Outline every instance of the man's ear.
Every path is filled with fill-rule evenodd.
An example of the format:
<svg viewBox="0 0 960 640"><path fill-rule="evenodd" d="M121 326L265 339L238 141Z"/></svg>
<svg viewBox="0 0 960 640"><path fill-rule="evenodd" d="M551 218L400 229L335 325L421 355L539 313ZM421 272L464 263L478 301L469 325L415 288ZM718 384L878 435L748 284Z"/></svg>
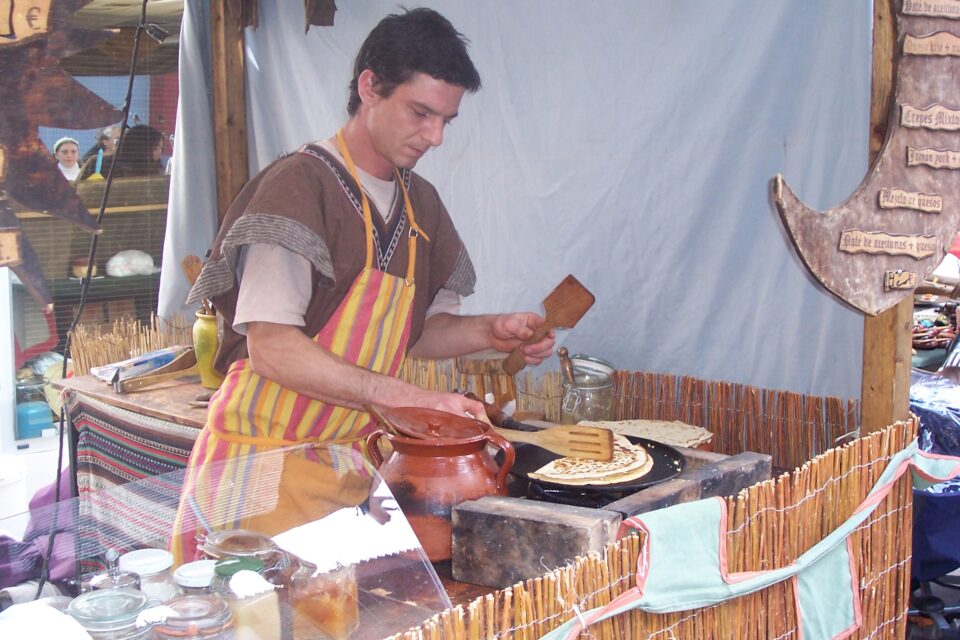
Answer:
<svg viewBox="0 0 960 640"><path fill-rule="evenodd" d="M377 78L375 73L369 69L365 69L358 77L358 94L364 104L371 104L381 97L377 90Z"/></svg>

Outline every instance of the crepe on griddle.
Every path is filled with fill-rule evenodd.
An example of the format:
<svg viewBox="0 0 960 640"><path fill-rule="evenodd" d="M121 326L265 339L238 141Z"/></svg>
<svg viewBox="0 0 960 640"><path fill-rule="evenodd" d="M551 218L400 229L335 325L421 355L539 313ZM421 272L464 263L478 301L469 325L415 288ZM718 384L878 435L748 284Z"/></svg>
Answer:
<svg viewBox="0 0 960 640"><path fill-rule="evenodd" d="M641 445L631 443L626 437L614 433L613 438L613 459L607 462L588 459L567 457L559 458L528 474L529 478L556 484L575 485L608 485L636 480L647 474L653 468L653 460Z"/></svg>

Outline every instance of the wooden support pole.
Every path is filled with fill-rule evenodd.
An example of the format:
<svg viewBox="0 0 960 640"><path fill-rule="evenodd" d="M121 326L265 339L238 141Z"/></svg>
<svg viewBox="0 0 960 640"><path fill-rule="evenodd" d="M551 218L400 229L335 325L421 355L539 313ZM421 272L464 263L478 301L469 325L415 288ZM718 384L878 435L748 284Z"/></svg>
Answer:
<svg viewBox="0 0 960 640"><path fill-rule="evenodd" d="M214 0L211 4L211 40L212 52L213 110L217 191L218 222L222 223L226 210L249 178L248 165L243 32L238 3L227 0Z"/></svg>
<svg viewBox="0 0 960 640"><path fill-rule="evenodd" d="M874 317L865 315L863 338L863 361L861 403L862 433L876 431L894 422L908 417L910 375L912 352L911 334L913 299L909 296L894 307ZM886 135L894 96L893 91L894 57L897 44L894 6L894 0L875 0L873 28L873 76L872 81L870 155L872 161L880 149Z"/></svg>

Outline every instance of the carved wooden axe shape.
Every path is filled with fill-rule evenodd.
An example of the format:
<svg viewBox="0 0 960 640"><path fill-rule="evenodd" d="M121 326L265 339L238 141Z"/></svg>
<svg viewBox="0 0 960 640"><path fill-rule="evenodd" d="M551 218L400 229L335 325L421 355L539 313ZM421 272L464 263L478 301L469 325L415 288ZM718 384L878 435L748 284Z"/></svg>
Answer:
<svg viewBox="0 0 960 640"><path fill-rule="evenodd" d="M572 275L568 275L543 301L545 311L544 322L524 344L530 344L539 341L550 330L556 328L573 328L595 301L594 295L588 290ZM503 362L502 367L505 372L513 376L526 365L519 347L513 350Z"/></svg>

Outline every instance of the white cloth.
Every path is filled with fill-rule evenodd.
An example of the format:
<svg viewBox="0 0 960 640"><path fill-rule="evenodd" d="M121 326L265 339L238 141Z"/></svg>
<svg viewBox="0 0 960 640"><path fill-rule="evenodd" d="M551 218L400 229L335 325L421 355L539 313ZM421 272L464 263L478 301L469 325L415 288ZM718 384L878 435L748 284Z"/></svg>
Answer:
<svg viewBox="0 0 960 640"><path fill-rule="evenodd" d="M57 165L64 177L69 181L76 181L79 176L80 172L80 168L79 164L75 164L71 167L67 167L58 161Z"/></svg>
<svg viewBox="0 0 960 640"><path fill-rule="evenodd" d="M467 313L538 309L543 298L569 272L593 291L598 302L562 341L573 350L612 359L619 368L679 374L845 398L860 396L863 318L815 283L799 259L770 200L770 179L781 172L809 206L825 210L851 195L867 170L871 65L872 2L737 0L693 1L611 0L595 8L573 0L533 0L510 3L425 1L418 4L435 7L470 39L470 52L484 83L479 93L465 96L441 148L429 152L416 169L436 186L470 252L480 280L464 309ZM346 92L356 50L380 18L398 10L395 0L341 3L335 27L304 30L302 6L280 0L260 0L260 27L245 31L251 173L306 141L328 135L345 121ZM186 252L203 255L213 236L196 248L215 221L213 165L209 107L200 59L191 59L209 36L187 19L206 9L204 0L187 0L181 47L181 110L175 154L190 149L189 158L176 159L164 263L175 266ZM185 294L165 290L167 282L184 281L177 268L169 268L161 285L162 310L181 306ZM182 128L183 122L204 124L203 137Z"/></svg>

